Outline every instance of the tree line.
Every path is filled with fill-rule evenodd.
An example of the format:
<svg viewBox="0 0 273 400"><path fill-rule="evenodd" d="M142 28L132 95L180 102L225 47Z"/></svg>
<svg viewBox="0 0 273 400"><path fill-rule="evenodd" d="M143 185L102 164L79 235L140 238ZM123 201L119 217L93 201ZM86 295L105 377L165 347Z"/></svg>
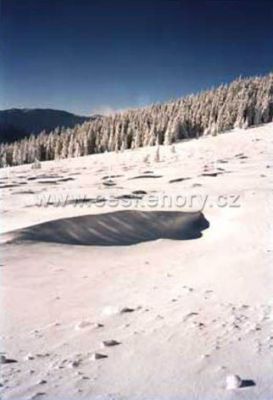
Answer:
<svg viewBox="0 0 273 400"><path fill-rule="evenodd" d="M42 132L37 136L32 135L22 140L11 143L0 143L0 167L32 163L36 160L42 161L84 156L89 154L113 151L120 151L158 144L171 144L186 138L196 138L202 135L215 135L235 127L246 128L260 124L269 122L273 120L273 73L263 77L240 78L229 84L222 85L215 89L208 90L179 99L138 109L134 109L84 122L84 123L73 128L56 128L51 133Z"/></svg>

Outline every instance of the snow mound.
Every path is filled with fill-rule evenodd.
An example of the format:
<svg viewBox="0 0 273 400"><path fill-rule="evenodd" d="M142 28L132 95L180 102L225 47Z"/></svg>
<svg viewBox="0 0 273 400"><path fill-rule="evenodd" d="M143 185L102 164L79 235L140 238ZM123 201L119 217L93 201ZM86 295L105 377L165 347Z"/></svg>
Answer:
<svg viewBox="0 0 273 400"><path fill-rule="evenodd" d="M73 245L119 246L130 245L162 238L177 240L183 240L196 239L202 237L202 230L208 228L209 224L202 212L185 212L155 211L147 212L129 210L94 215L87 215L56 220L36 225L15 231L13 236L13 240L24 240L59 243Z"/></svg>

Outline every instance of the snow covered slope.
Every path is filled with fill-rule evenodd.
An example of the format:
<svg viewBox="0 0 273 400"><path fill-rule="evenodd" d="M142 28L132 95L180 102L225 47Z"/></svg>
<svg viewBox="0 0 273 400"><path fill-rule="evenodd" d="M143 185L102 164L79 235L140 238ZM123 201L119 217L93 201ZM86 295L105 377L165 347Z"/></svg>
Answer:
<svg viewBox="0 0 273 400"><path fill-rule="evenodd" d="M27 165L0 170L1 204L1 251L2 305L4 311L1 316L2 399L90 399L94 398L117 399L243 399L267 399L273 396L272 360L273 354L272 318L273 264L272 210L273 198L273 123L256 128L188 141L177 145L160 147L159 158L155 147L42 163L42 168L36 170ZM237 374L243 379L243 387L236 390L225 390L226 375Z"/></svg>

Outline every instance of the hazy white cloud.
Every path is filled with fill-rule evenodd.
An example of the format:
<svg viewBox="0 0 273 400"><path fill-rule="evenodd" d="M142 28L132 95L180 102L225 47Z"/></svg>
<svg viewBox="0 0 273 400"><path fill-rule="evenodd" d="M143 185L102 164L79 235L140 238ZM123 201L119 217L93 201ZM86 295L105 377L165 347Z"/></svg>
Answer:
<svg viewBox="0 0 273 400"><path fill-rule="evenodd" d="M114 108L110 106L106 105L102 105L97 107L92 110L92 114L108 115L109 115L126 111L128 109L126 108L121 109L119 108Z"/></svg>

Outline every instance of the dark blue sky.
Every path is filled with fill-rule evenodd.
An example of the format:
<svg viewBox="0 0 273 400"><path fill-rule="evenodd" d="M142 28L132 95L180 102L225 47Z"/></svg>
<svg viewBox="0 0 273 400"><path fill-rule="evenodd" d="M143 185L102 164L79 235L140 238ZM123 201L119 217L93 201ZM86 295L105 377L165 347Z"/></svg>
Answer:
<svg viewBox="0 0 273 400"><path fill-rule="evenodd" d="M246 76L273 71L273 1L235 0L164 0L129 0L125 1L113 0L1 0L1 19L0 23L1 45L0 73L1 93L0 108L21 107L47 107L64 109L82 114L88 114L110 108L119 109L134 107L178 97L229 81L241 75Z"/></svg>

